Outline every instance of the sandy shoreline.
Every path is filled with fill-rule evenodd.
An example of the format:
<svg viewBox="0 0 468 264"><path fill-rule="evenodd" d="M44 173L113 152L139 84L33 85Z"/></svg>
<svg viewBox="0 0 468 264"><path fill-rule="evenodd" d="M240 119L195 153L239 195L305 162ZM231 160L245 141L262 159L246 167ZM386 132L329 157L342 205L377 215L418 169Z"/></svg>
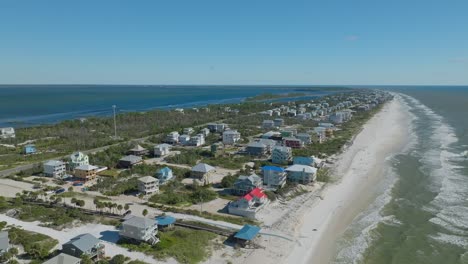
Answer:
<svg viewBox="0 0 468 264"><path fill-rule="evenodd" d="M333 175L337 180L323 188L316 187L312 192L297 197L286 203L274 202L260 214L260 218L265 224L264 230L285 234L294 237L295 241L287 241L279 238L262 236L260 243L267 248L254 250L240 257L233 259L233 263L329 263L335 251L335 243L356 216L369 206L378 194L374 187L382 181L388 158L402 150L407 142L408 120L401 99L397 96L394 100L386 104L383 109L365 124L362 131L356 136L352 144L341 154L335 158L336 162L332 169Z"/></svg>

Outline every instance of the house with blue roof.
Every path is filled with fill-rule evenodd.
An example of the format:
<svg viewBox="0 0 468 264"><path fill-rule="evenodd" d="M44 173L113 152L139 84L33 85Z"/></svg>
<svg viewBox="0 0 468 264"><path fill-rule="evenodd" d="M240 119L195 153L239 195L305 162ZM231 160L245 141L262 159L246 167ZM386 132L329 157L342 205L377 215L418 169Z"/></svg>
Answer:
<svg viewBox="0 0 468 264"><path fill-rule="evenodd" d="M165 215L161 215L156 217L156 221L158 226L158 229L161 230L169 228L169 229L173 227L176 221L177 220L173 217Z"/></svg>
<svg viewBox="0 0 468 264"><path fill-rule="evenodd" d="M235 239L238 244L244 247L249 243L253 241L256 236L257 236L261 229L260 227L251 225L244 225L243 228L238 231L234 236Z"/></svg>
<svg viewBox="0 0 468 264"><path fill-rule="evenodd" d="M165 184L169 181L173 179L174 177L172 169L168 167L164 167L156 172L156 176L158 179L160 184Z"/></svg>
<svg viewBox="0 0 468 264"><path fill-rule="evenodd" d="M284 186L286 182L287 178L287 175L284 169L280 167L274 166L264 166L263 168L262 166L263 179L263 183L269 188L278 189Z"/></svg>
<svg viewBox="0 0 468 264"><path fill-rule="evenodd" d="M29 144L25 146L24 149L24 154L28 154L27 155L36 153L37 152L36 147L36 146L32 144Z"/></svg>

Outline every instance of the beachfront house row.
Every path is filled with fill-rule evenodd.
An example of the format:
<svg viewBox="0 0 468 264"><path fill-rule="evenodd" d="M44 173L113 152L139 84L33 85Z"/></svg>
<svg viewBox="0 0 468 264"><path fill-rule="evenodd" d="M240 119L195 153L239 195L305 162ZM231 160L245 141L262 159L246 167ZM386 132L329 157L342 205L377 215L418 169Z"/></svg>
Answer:
<svg viewBox="0 0 468 264"><path fill-rule="evenodd" d="M287 176L285 171L283 168L275 166L264 166L263 168L262 166L263 180L263 184L265 185L269 188L278 189L284 186L286 182Z"/></svg>
<svg viewBox="0 0 468 264"><path fill-rule="evenodd" d="M135 147L129 150L128 154L131 155L139 156L143 156L149 153L149 151L141 146L140 145L136 145Z"/></svg>
<svg viewBox="0 0 468 264"><path fill-rule="evenodd" d="M123 156L119 161L119 167L124 168L130 168L143 162L143 160L141 157L133 155Z"/></svg>
<svg viewBox="0 0 468 264"><path fill-rule="evenodd" d="M37 152L36 146L33 144L27 144L29 145L25 145L24 150L24 154L29 155L29 154L33 154Z"/></svg>
<svg viewBox="0 0 468 264"><path fill-rule="evenodd" d="M81 262L81 258L75 257L64 253L60 253L60 254L42 263L45 264L80 264Z"/></svg>
<svg viewBox="0 0 468 264"><path fill-rule="evenodd" d="M262 128L265 129L270 129L275 127L274 121L272 120L263 120L262 124Z"/></svg>
<svg viewBox="0 0 468 264"><path fill-rule="evenodd" d="M15 129L12 127L2 127L4 128L0 128L0 138L4 139L11 138L15 138L16 134L15 133Z"/></svg>
<svg viewBox="0 0 468 264"><path fill-rule="evenodd" d="M162 157L168 155L170 152L171 145L167 144L159 144L154 147L154 156L158 157Z"/></svg>
<svg viewBox="0 0 468 264"><path fill-rule="evenodd" d="M90 165L83 165L76 167L74 170L74 176L79 179L84 181L88 181L93 180L97 177L97 170L100 169L96 166Z"/></svg>
<svg viewBox="0 0 468 264"><path fill-rule="evenodd" d="M292 158L292 151L290 147L280 146L275 146L272 151L272 162L276 164L286 164L290 162Z"/></svg>
<svg viewBox="0 0 468 264"><path fill-rule="evenodd" d="M223 143L226 145L233 145L238 142L241 138L241 136L239 132L235 130L227 130L223 132Z"/></svg>
<svg viewBox="0 0 468 264"><path fill-rule="evenodd" d="M268 149L266 145L260 142L254 142L251 142L247 145L246 150L247 154L254 156L260 157L266 155Z"/></svg>
<svg viewBox="0 0 468 264"><path fill-rule="evenodd" d="M100 240L94 236L88 233L82 234L75 237L66 243L62 245L62 252L75 257L80 258L84 255L88 256L92 259L96 259L98 260L104 258L105 253L105 249L104 244L100 243Z"/></svg>
<svg viewBox="0 0 468 264"><path fill-rule="evenodd" d="M251 174L253 175L245 176L239 176L238 178L233 185L232 189L232 193L236 195L244 195L250 192L254 189L262 186L263 182L262 183L262 178L255 174Z"/></svg>
<svg viewBox="0 0 468 264"><path fill-rule="evenodd" d="M304 184L308 184L316 180L316 177L317 169L313 167L305 165L293 164L295 165L290 166L284 170L287 172L287 180L291 182L299 183Z"/></svg>
<svg viewBox="0 0 468 264"><path fill-rule="evenodd" d="M44 175L48 177L61 178L66 175L66 166L64 162L57 160L49 160L43 164L44 171Z"/></svg>
<svg viewBox="0 0 468 264"><path fill-rule="evenodd" d="M156 177L158 178L159 182L161 185L165 184L169 181L173 179L174 179L173 170L168 167L164 167L156 172Z"/></svg>
<svg viewBox="0 0 468 264"><path fill-rule="evenodd" d="M173 131L166 135L165 142L171 144L176 144L178 143L179 133L177 131Z"/></svg>
<svg viewBox="0 0 468 264"><path fill-rule="evenodd" d="M310 134L306 133L298 133L295 137L303 142L303 144L308 144L312 143L312 136Z"/></svg>
<svg viewBox="0 0 468 264"><path fill-rule="evenodd" d="M159 242L159 239L156 237L158 230L157 222L153 219L144 218L144 217L133 216L127 220L122 223L122 227L118 234L122 237L121 238L133 241L144 242L154 245Z"/></svg>
<svg viewBox="0 0 468 264"><path fill-rule="evenodd" d="M229 203L227 207L228 207L228 213L230 214L242 216L253 219L255 219L256 213L266 205L269 201L266 195L261 188L255 188L250 192L237 200Z"/></svg>
<svg viewBox="0 0 468 264"><path fill-rule="evenodd" d="M284 146L294 148L300 148L304 147L304 142L301 140L297 138L289 137L285 137L287 138L283 138L283 142Z"/></svg>
<svg viewBox="0 0 468 264"><path fill-rule="evenodd" d="M74 152L70 157L69 169L72 171L77 167L84 165L89 165L89 156L81 152Z"/></svg>
<svg viewBox="0 0 468 264"><path fill-rule="evenodd" d="M202 183L206 184L210 184L211 182L211 175L216 172L215 168L205 163L200 163L191 168L191 176L192 178L200 180Z"/></svg>
<svg viewBox="0 0 468 264"><path fill-rule="evenodd" d="M1 231L0 234L0 256L1 256L6 253L7 253L11 246L10 244L9 235L8 231Z"/></svg>
<svg viewBox="0 0 468 264"><path fill-rule="evenodd" d="M153 177L149 176L146 176L138 178L138 190L140 194L147 195L149 195L160 192L159 191L159 180Z"/></svg>

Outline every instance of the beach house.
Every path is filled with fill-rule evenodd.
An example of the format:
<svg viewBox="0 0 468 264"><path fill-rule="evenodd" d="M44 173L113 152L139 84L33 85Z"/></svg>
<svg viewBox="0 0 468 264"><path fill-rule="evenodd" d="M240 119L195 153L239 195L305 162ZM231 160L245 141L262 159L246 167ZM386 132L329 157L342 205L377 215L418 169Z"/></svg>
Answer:
<svg viewBox="0 0 468 264"><path fill-rule="evenodd" d="M241 135L238 131L234 130L227 130L223 132L223 138L222 142L226 145L233 145L239 141L241 137Z"/></svg>
<svg viewBox="0 0 468 264"><path fill-rule="evenodd" d="M81 262L81 258L76 257L63 253L61 253L42 263L43 264L80 264Z"/></svg>
<svg viewBox="0 0 468 264"><path fill-rule="evenodd" d="M133 155L127 155L129 156L125 156L120 159L118 165L122 168L130 168L143 162L143 160L141 157Z"/></svg>
<svg viewBox="0 0 468 264"><path fill-rule="evenodd" d="M276 164L287 164L291 161L292 157L292 151L290 147L280 146L275 146L272 151L272 156L271 154L272 160L272 162Z"/></svg>
<svg viewBox="0 0 468 264"><path fill-rule="evenodd" d="M156 236L158 231L157 221L143 217L133 216L127 220L122 223L122 227L119 233L120 237L127 240L141 242L145 242L154 245L160 241Z"/></svg>
<svg viewBox="0 0 468 264"><path fill-rule="evenodd" d="M211 183L211 178L210 176L216 171L215 168L205 163L198 163L198 164L191 168L191 176L192 178L197 179L201 181L205 184L207 184Z"/></svg>
<svg viewBox="0 0 468 264"><path fill-rule="evenodd" d="M227 127L227 125L222 123L209 123L207 126L208 129L212 132L223 132Z"/></svg>
<svg viewBox="0 0 468 264"><path fill-rule="evenodd" d="M249 143L246 148L246 153L252 156L256 156L259 157L263 156L267 154L267 146L264 144L263 143L254 141Z"/></svg>
<svg viewBox="0 0 468 264"><path fill-rule="evenodd" d="M312 141L312 136L310 134L306 133L298 133L296 136L296 138L302 141L304 145L305 144L310 144Z"/></svg>
<svg viewBox="0 0 468 264"><path fill-rule="evenodd" d="M37 152L36 147L34 144L27 144L29 145L25 145L24 148L24 154L28 155L31 154L35 154Z"/></svg>
<svg viewBox="0 0 468 264"><path fill-rule="evenodd" d="M178 142L183 145L188 145L190 140L190 136L186 134L182 134L184 135L180 135L178 138Z"/></svg>
<svg viewBox="0 0 468 264"><path fill-rule="evenodd" d="M10 244L9 235L8 231L1 231L0 234L0 256L1 256L6 253L7 253L11 246Z"/></svg>
<svg viewBox="0 0 468 264"><path fill-rule="evenodd" d="M0 138L3 139L11 138L15 138L16 134L15 133L15 129L12 127L2 127L4 128L0 128Z"/></svg>
<svg viewBox="0 0 468 264"><path fill-rule="evenodd" d="M82 234L75 237L66 243L62 245L62 252L71 256L75 257L80 258L84 255L88 256L92 259L98 260L104 258L105 252L105 248L104 244L100 243L100 240L94 236L88 233Z"/></svg>
<svg viewBox="0 0 468 264"><path fill-rule="evenodd" d="M200 133L204 135L205 137L209 135L210 134L210 130L207 128L202 128L200 131Z"/></svg>
<svg viewBox="0 0 468 264"><path fill-rule="evenodd" d="M230 202L227 207L228 209L228 213L230 214L242 216L253 219L255 219L256 213L264 207L268 202L268 198L261 188L256 188L252 190L252 191L235 201Z"/></svg>
<svg viewBox="0 0 468 264"><path fill-rule="evenodd" d="M194 133L194 129L191 127L187 127L189 128L184 128L183 130L183 134L185 134L189 135L193 133Z"/></svg>
<svg viewBox="0 0 468 264"><path fill-rule="evenodd" d="M265 129L270 129L275 127L274 121L272 120L263 120L262 124L262 128Z"/></svg>
<svg viewBox="0 0 468 264"><path fill-rule="evenodd" d="M164 167L156 172L156 176L158 179L160 184L163 185L165 184L169 181L173 179L174 179L173 170L168 167Z"/></svg>
<svg viewBox="0 0 468 264"><path fill-rule="evenodd" d="M43 164L44 174L44 175L48 177L61 178L66 175L66 166L64 162L57 160L49 160Z"/></svg>
<svg viewBox="0 0 468 264"><path fill-rule="evenodd" d="M192 136L189 141L189 145L194 146L200 146L205 144L205 138L204 134L197 134L196 136Z"/></svg>
<svg viewBox="0 0 468 264"><path fill-rule="evenodd" d="M301 140L297 138L291 137L285 137L287 138L283 138L283 142L284 146L294 148L300 148L304 147L304 142Z"/></svg>
<svg viewBox="0 0 468 264"><path fill-rule="evenodd" d="M159 180L153 177L149 176L146 176L138 178L137 183L138 181L138 190L140 194L147 195L149 195L160 192L159 191Z"/></svg>
<svg viewBox="0 0 468 264"><path fill-rule="evenodd" d="M170 152L171 145L167 144L159 144L154 147L154 156L158 157L162 157L168 155Z"/></svg>
<svg viewBox="0 0 468 264"><path fill-rule="evenodd" d="M239 176L237 180L234 183L232 189L231 189L233 194L238 195L244 195L248 193L254 189L262 186L263 182L262 183L262 178L255 174L251 174L253 175L245 176Z"/></svg>
<svg viewBox="0 0 468 264"><path fill-rule="evenodd" d="M317 168L305 165L293 164L295 165L290 166L284 170L287 172L287 180L291 182L299 183L304 184L308 184L311 182L315 181L316 179Z"/></svg>
<svg viewBox="0 0 468 264"><path fill-rule="evenodd" d="M284 125L284 119L278 118L273 120L274 122L274 126L276 127L280 127Z"/></svg>
<svg viewBox="0 0 468 264"><path fill-rule="evenodd" d="M97 177L97 170L100 169L96 166L90 165L80 165L74 169L74 176L79 179L84 181L88 181L93 180Z"/></svg>
<svg viewBox="0 0 468 264"><path fill-rule="evenodd" d="M323 167L324 163L323 160L320 159L316 157L312 156L307 157L303 156L298 156L293 158L293 164L304 165L311 166L316 168L320 168Z"/></svg>
<svg viewBox="0 0 468 264"><path fill-rule="evenodd" d="M149 151L141 146L140 145L136 145L136 146L128 151L128 154L131 155L139 156L143 156L149 153Z"/></svg>
<svg viewBox="0 0 468 264"><path fill-rule="evenodd" d="M177 131L173 131L166 135L165 142L171 144L176 144L178 143L179 133Z"/></svg>
<svg viewBox="0 0 468 264"><path fill-rule="evenodd" d="M263 184L265 185L269 188L275 189L275 190L280 188L284 186L286 182L287 176L285 171L283 168L275 166L265 166L263 167L262 168L263 180Z"/></svg>
<svg viewBox="0 0 468 264"><path fill-rule="evenodd" d="M69 169L72 171L77 167L84 165L89 165L89 157L83 153L81 152L74 152L70 157Z"/></svg>

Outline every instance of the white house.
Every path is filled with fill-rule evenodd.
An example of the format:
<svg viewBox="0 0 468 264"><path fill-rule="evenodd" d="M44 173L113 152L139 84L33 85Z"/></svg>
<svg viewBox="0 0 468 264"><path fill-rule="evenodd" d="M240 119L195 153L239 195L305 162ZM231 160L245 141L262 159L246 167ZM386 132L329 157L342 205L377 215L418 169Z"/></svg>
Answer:
<svg viewBox="0 0 468 264"><path fill-rule="evenodd" d="M194 131L195 130L191 127L187 127L189 128L184 128L183 130L183 134L185 134L189 135L193 133Z"/></svg>
<svg viewBox="0 0 468 264"><path fill-rule="evenodd" d="M165 142L169 143L170 144L174 144L178 143L179 133L175 131L173 131L166 135Z"/></svg>
<svg viewBox="0 0 468 264"><path fill-rule="evenodd" d="M161 157L166 155L169 154L171 145L167 144L159 144L154 147L154 155L158 157Z"/></svg>
<svg viewBox="0 0 468 264"><path fill-rule="evenodd" d="M272 151L272 162L278 164L284 164L289 162L292 158L292 151L290 147L280 146L275 146Z"/></svg>
<svg viewBox="0 0 468 264"><path fill-rule="evenodd" d="M145 195L149 195L154 193L158 193L159 191L159 180L153 177L149 176L145 176L138 179L138 188L139 192Z"/></svg>
<svg viewBox="0 0 468 264"><path fill-rule="evenodd" d="M43 164L44 172L45 176L57 178L62 178L66 173L66 166L64 162L57 160L49 160Z"/></svg>
<svg viewBox="0 0 468 264"><path fill-rule="evenodd" d="M195 136L191 137L189 141L189 145L196 146L200 146L204 144L205 144L205 139L204 134L198 134Z"/></svg>
<svg viewBox="0 0 468 264"><path fill-rule="evenodd" d="M81 152L74 152L70 157L70 162L69 167L70 165L70 170L74 170L74 168L84 165L89 165L89 156Z"/></svg>
<svg viewBox="0 0 468 264"><path fill-rule="evenodd" d="M120 236L126 239L146 242L153 245L159 242L159 240L156 236L158 231L157 221L153 219L146 218L142 217L134 216L129 219L123 222L121 230L119 232Z"/></svg>
<svg viewBox="0 0 468 264"><path fill-rule="evenodd" d="M275 124L273 120L263 120L262 124L262 128L265 129L270 129L275 127Z"/></svg>
<svg viewBox="0 0 468 264"><path fill-rule="evenodd" d="M317 168L305 165L295 164L291 166L290 166L284 170L287 172L287 180L293 182L295 182L303 184L307 184L311 182L316 180L316 178Z"/></svg>
<svg viewBox="0 0 468 264"><path fill-rule="evenodd" d="M183 145L185 145L189 144L190 138L190 136L188 135L182 134L184 135L180 135L178 138L179 143Z"/></svg>
<svg viewBox="0 0 468 264"><path fill-rule="evenodd" d="M228 205L228 213L230 214L243 216L248 218L255 219L256 213L266 205L269 201L267 196L261 188L256 188L236 201L230 202Z"/></svg>
<svg viewBox="0 0 468 264"><path fill-rule="evenodd" d="M15 129L12 127L3 127L5 128L0 128L0 138L6 139L7 138L15 138Z"/></svg>
<svg viewBox="0 0 468 264"><path fill-rule="evenodd" d="M223 132L223 143L227 145L233 145L239 141L241 137L240 133L238 131L234 130L227 130Z"/></svg>

